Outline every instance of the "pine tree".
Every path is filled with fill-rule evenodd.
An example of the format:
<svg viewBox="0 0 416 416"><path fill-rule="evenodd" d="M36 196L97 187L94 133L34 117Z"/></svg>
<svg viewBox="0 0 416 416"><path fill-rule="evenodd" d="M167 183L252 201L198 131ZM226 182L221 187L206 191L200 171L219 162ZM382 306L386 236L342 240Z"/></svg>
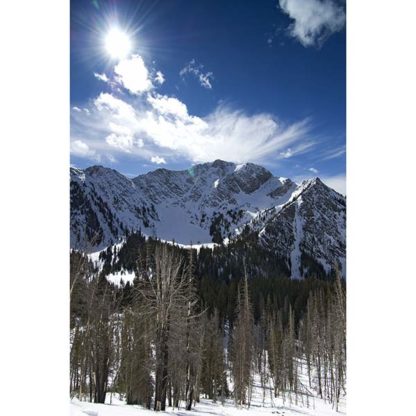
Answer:
<svg viewBox="0 0 416 416"><path fill-rule="evenodd" d="M239 292L237 307L237 317L233 332L233 341L232 368L234 380L234 398L237 405L249 405L252 384L253 356L253 325L252 308L249 296L248 279L246 273Z"/></svg>
<svg viewBox="0 0 416 416"><path fill-rule="evenodd" d="M205 327L203 343L202 370L201 380L203 393L216 402L219 394L221 400L228 395L228 388L226 382L226 373L224 351L223 343L224 343L223 331L220 327L218 310L215 308L213 315L205 319L204 327Z"/></svg>

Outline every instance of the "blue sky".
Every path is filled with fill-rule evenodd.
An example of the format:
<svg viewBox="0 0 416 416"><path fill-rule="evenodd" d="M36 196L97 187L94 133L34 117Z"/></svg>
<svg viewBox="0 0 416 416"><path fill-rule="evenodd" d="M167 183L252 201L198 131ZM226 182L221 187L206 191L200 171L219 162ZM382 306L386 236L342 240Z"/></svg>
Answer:
<svg viewBox="0 0 416 416"><path fill-rule="evenodd" d="M160 167L182 169L194 164L219 158L239 163L252 162L261 164L277 175L299 180L317 175L336 189L345 194L345 134L346 90L345 2L341 0L246 0L235 1L209 0L129 1L71 0L71 163L81 168L96 164L112 167L130 177ZM131 48L122 56L115 57L109 53L108 34L116 30L130 41Z"/></svg>

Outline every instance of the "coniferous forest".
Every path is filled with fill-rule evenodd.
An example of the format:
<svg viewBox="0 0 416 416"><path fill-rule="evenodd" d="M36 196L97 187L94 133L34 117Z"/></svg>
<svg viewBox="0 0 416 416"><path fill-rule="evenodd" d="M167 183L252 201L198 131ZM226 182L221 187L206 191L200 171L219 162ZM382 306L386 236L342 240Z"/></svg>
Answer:
<svg viewBox="0 0 416 416"><path fill-rule="evenodd" d="M345 281L336 275L325 280L312 276L303 280L291 280L287 275L284 265L264 258L262 253L251 250L246 240L245 246L187 249L132 233L121 247L113 246L100 253L100 269L85 254L75 250L71 252L70 261L71 323L70 378L71 397L103 404L108 393L122 394L128 404L137 404L160 412L170 407L191 410L202 397L221 402L231 398L238 406L250 407L254 383L259 381L265 401L266 395L309 406L314 395L324 399L337 409L341 397L346 394L346 310ZM118 270L134 271L135 281L114 285L106 279L107 273Z"/></svg>

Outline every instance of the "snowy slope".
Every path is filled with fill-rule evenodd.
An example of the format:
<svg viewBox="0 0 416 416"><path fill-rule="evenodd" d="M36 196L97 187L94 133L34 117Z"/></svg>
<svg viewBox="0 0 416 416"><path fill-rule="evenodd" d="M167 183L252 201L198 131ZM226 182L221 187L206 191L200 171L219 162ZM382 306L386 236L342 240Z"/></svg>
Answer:
<svg viewBox="0 0 416 416"><path fill-rule="evenodd" d="M313 394L306 396L305 394L301 395L296 399L294 393L290 396L287 394L284 401L282 397L275 398L273 395L271 382L264 395L260 385L259 376L255 376L250 408L244 407L237 408L232 399L227 399L223 405L219 400L216 404L211 400L207 399L203 399L189 412L185 410L183 405L178 409L167 408L162 414L173 416L174 415L183 416L190 414L197 416L204 416L208 415L217 416L239 416L243 414L249 416L276 416L274 415L295 416L303 415L310 416L336 416L345 415L345 397L342 398L340 404L338 413L334 410L332 405ZM70 403L71 416L83 416L87 415L102 416L132 416L137 415L150 416L155 414L153 410L149 410L137 405L126 405L124 400L120 398L118 394L113 394L107 393L106 404L90 403L76 399L72 399Z"/></svg>
<svg viewBox="0 0 416 416"><path fill-rule="evenodd" d="M212 242L212 226L217 230L221 238L230 237L236 228L250 220L260 211L273 206L284 197L288 198L297 185L292 183L288 187L286 182L274 177L263 167L252 164L237 165L217 160L217 161L194 166L185 171L173 171L165 169L158 169L130 180L114 170L98 166L94 166L84 170L71 168L71 247L85 249L85 241L90 241L93 235L98 234L94 246L102 248L118 240L123 235L125 230L141 230L146 234L156 236L166 240L174 240L183 244Z"/></svg>
<svg viewBox="0 0 416 416"><path fill-rule="evenodd" d="M113 169L95 166L82 170L71 168L71 247L89 252L96 251L120 241L127 231L141 230L146 235L186 245L193 244L221 243L237 237L247 227L259 235L259 241L262 246L286 259L293 278L298 278L315 272L317 267L327 273L336 264L345 277L345 198L326 186L317 178L306 181L299 185L288 179L275 177L263 167L249 163L241 165L217 160L213 162L193 166L187 170L175 171L161 168L130 180Z"/></svg>
<svg viewBox="0 0 416 416"><path fill-rule="evenodd" d="M104 247L116 242L124 235L126 230L150 227L158 217L154 209L137 189L134 182L114 170L98 166L94 166L83 170L71 168L71 182L70 186L71 198L71 247L78 248L88 251L95 247Z"/></svg>
<svg viewBox="0 0 416 416"><path fill-rule="evenodd" d="M336 412L329 403L325 403L321 398L310 399L309 409L306 405L305 398L303 404L299 401L297 406L293 398L292 404L287 400L283 405L283 400L279 399L274 399L272 405L269 399L265 406L259 401L253 403L249 409L243 408L238 409L230 399L223 406L220 402L215 403L207 399L202 399L191 412L187 412L183 407L179 409L170 409L160 414L171 415L186 416L188 413L197 416L204 416L208 415L217 416L240 416L243 414L249 416L273 416L277 415L288 416L297 416L301 415L310 416L341 416L346 414L344 410ZM145 409L137 405L126 405L124 401L118 399L118 395L114 395L111 404L109 394L106 404L99 404L86 402L82 402L76 399L71 400L70 411L71 416L138 416L136 415L150 416L156 413L151 410Z"/></svg>

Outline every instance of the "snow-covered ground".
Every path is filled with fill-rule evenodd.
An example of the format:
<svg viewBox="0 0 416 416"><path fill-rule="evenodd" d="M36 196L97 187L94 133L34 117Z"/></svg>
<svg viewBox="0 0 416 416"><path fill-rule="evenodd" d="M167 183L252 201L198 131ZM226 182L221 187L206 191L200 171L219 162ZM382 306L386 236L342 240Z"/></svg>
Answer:
<svg viewBox="0 0 416 416"><path fill-rule="evenodd" d="M120 272L111 273L106 276L107 281L108 281L119 287L121 286L121 280L125 283L130 282L128 283L132 284L134 279L135 279L135 273L133 272L128 272L124 270Z"/></svg>
<svg viewBox="0 0 416 416"><path fill-rule="evenodd" d="M305 397L303 406L300 398L296 406L294 396L291 405L287 397L285 404L281 398L273 399L273 405L269 401L263 406L262 401L253 400L249 409L245 408L237 408L232 400L228 400L223 406L220 402L214 403L210 400L206 399L202 399L191 411L186 411L183 407L179 409L174 410L170 408L161 414L184 416L190 415L199 416L211 416L209 415L230 416L244 415L251 416L263 416L272 415L299 416L303 415L326 416L345 415L345 406L341 405L340 411L336 412L331 405L318 398L310 399L309 408L307 406ZM155 412L136 405L126 405L124 401L118 399L117 395L113 395L112 400L112 404L110 404L110 395L108 395L106 404L98 404L86 402L82 402L76 399L71 400L71 416L85 416L86 414L92 416L131 416L139 414L145 416L155 416Z"/></svg>
<svg viewBox="0 0 416 416"><path fill-rule="evenodd" d="M271 389L266 389L266 393L263 397L263 389L260 388L260 382L256 376L254 384L252 398L250 408L244 407L236 407L233 400L229 399L222 405L219 401L215 403L211 400L207 399L203 399L190 411L186 411L183 405L178 409L173 409L169 408L164 412L160 412L161 415L196 416L240 416L244 415L249 416L274 416L278 415L287 416L326 416L345 415L345 398L341 402L337 413L331 404L319 398L315 397L298 396L297 403L293 393L291 399L287 394L284 401L282 397L274 398ZM118 394L113 394L107 393L106 404L98 404L81 401L77 399L72 399L70 404L71 412L71 416L133 416L137 415L150 416L155 416L155 412L136 405L126 405L124 401L120 399Z"/></svg>

